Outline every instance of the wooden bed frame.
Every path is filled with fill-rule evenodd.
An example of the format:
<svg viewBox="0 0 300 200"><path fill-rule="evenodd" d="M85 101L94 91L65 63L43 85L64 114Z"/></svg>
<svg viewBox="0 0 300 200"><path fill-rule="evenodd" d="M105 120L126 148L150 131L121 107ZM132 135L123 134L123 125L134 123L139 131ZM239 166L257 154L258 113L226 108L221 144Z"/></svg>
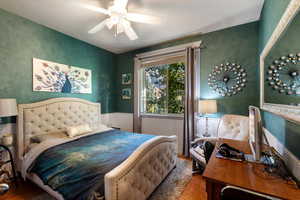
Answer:
<svg viewBox="0 0 300 200"><path fill-rule="evenodd" d="M144 143L125 161L105 175L105 200L140 200L147 199L150 195L176 165L177 154L176 147L176 136L167 137L163 136L158 136ZM18 129L16 139L16 162L18 171L22 171L22 166L24 157L28 149L30 138L38 134L52 133L65 130L69 126L79 125L85 123L89 123L92 128L96 128L101 122L101 104L75 98L55 98L35 103L18 105L19 114L18 117ZM48 186L44 185L42 181L34 174L27 174L26 177L34 182L58 200L63 200L62 196Z"/></svg>

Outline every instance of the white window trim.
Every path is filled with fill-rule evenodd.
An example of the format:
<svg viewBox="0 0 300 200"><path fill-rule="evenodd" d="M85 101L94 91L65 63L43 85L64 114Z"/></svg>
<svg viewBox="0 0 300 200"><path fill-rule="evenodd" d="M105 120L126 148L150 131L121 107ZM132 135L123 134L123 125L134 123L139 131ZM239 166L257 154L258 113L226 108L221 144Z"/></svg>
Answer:
<svg viewBox="0 0 300 200"><path fill-rule="evenodd" d="M178 52L184 51L188 48L200 48L202 41L195 41L197 42L193 42L180 45L175 46L162 49L151 51L143 53L137 54L136 57L137 58L141 60L142 59L150 58L151 57L162 56L168 54L172 54Z"/></svg>
<svg viewBox="0 0 300 200"><path fill-rule="evenodd" d="M178 118L180 116L184 116L183 112L182 114L171 113L163 114L153 113L149 113L145 112L144 108L141 107L145 106L143 101L143 104L140 98L139 101L140 105L139 110L140 114L142 117L146 117L145 116L149 118L151 115L153 119L154 118L160 116L162 116L159 118ZM142 69L146 68L148 67L140 67L140 79L139 86L140 84L139 99L141 96L141 91L144 87L144 83L143 79L145 78ZM182 56L180 57L183 57L182 63L183 62L185 63L184 57ZM168 86L168 81L167 83L167 88ZM168 91L166 92L168 93ZM166 94L168 95L170 94Z"/></svg>
<svg viewBox="0 0 300 200"><path fill-rule="evenodd" d="M174 116L174 114L161 115L155 114L149 114L141 113L140 109L141 105L140 106L141 77L140 70L142 66L143 61L151 59L169 57L171 55L181 55L185 57L186 57L186 49L189 48L200 48L202 41L195 41L197 42L188 43L171 47L158 50L151 51L139 54L138 53L134 59L134 114L134 131L136 132L140 132L141 130L141 118L144 117L161 118L165 118L174 119L183 118L183 115L179 116Z"/></svg>
<svg viewBox="0 0 300 200"><path fill-rule="evenodd" d="M166 115L162 114L153 114L141 113L140 117L141 116L143 118L154 118L169 119L182 119L184 118L184 114L164 114Z"/></svg>

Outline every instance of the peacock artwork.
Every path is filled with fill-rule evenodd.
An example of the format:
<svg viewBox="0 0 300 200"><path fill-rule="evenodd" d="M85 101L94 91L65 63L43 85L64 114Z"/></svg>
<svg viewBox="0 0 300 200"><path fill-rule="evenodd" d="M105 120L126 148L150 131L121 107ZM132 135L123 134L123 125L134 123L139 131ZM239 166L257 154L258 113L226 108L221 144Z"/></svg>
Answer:
<svg viewBox="0 0 300 200"><path fill-rule="evenodd" d="M61 64L34 58L33 61L33 91L57 92L66 93L87 93L92 94L92 75L91 70Z"/></svg>

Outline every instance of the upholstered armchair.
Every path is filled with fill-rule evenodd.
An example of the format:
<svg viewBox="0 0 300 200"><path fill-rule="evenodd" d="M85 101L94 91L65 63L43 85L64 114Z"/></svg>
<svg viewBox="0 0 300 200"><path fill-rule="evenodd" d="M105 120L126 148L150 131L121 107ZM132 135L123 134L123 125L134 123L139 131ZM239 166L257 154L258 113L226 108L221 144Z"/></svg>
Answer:
<svg viewBox="0 0 300 200"><path fill-rule="evenodd" d="M249 137L249 121L248 117L239 115L224 115L221 119L218 128L216 137L203 137L199 138L192 142L192 148L190 149L190 153L193 160L193 173L199 172L203 172L206 165L213 150L215 144L219 138L233 139L236 140L247 141ZM205 143L206 140L212 143L212 144Z"/></svg>
<svg viewBox="0 0 300 200"><path fill-rule="evenodd" d="M221 138L232 139L236 140L247 141L249 137L249 120L247 116L237 115L224 115L221 119L221 120L218 127L217 136L215 137L202 137L197 139L192 143L198 143L202 141L209 141L215 144L218 139Z"/></svg>

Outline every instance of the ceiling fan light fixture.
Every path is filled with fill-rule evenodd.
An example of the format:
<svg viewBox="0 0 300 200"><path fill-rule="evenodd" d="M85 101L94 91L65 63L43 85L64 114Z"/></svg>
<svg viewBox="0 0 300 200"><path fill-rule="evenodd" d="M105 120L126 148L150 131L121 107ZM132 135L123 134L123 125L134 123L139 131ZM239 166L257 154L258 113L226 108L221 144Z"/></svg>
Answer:
<svg viewBox="0 0 300 200"><path fill-rule="evenodd" d="M135 13L128 13L127 8L127 6L128 0L114 0L113 4L107 10L103 8L99 8L94 6L87 6L89 5L84 6L84 7L89 9L103 14L109 15L109 18L106 19L89 31L90 34L94 34L102 29L106 26L110 31L113 27L115 31L115 33L114 31L115 36L124 32L128 37L130 40L134 40L138 39L138 37L136 33L132 27L130 21L141 23L144 23L153 24L158 22L157 18L141 14Z"/></svg>

